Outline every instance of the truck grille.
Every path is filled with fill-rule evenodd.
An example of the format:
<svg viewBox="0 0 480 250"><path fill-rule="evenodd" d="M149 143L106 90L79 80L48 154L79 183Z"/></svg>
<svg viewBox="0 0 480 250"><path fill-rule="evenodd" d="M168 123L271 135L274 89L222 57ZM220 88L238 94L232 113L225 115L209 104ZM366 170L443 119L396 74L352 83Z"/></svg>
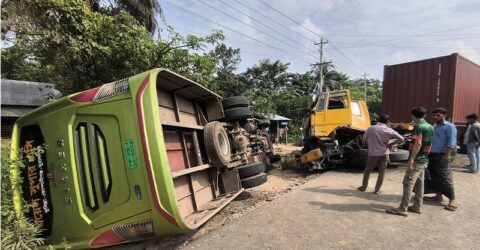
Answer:
<svg viewBox="0 0 480 250"><path fill-rule="evenodd" d="M140 222L140 223L118 226L113 228L113 231L122 238L127 241L139 241L144 240L153 236L153 225L152 221L146 221L144 222Z"/></svg>

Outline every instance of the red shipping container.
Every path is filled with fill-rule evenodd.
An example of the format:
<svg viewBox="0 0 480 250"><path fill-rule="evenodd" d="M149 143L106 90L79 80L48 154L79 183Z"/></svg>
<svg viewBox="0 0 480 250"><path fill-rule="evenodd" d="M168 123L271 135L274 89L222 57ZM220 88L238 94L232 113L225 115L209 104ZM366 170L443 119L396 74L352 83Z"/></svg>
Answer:
<svg viewBox="0 0 480 250"><path fill-rule="evenodd" d="M410 62L394 65L385 65L384 70L382 113L389 114L391 122L411 122L410 110L414 107L419 106L426 108L428 112L427 116L427 120L432 122L432 118L431 111L437 107L444 107L449 111L448 116L451 121L458 125L465 125L465 116L472 113L480 114L480 65L473 62L456 53L450 55L418 61Z"/></svg>

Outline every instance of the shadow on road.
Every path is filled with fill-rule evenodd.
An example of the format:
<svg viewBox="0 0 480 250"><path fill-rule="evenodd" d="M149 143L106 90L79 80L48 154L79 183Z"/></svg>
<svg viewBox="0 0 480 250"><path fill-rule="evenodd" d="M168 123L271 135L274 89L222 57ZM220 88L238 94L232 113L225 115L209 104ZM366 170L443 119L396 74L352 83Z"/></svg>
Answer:
<svg viewBox="0 0 480 250"><path fill-rule="evenodd" d="M332 189L324 188L324 186L319 186L321 187L307 188L303 189L304 191L322 193L346 197L355 197L374 201L385 202L399 202L401 199L401 195L397 194L375 194L367 192L359 192L356 188L348 189Z"/></svg>
<svg viewBox="0 0 480 250"><path fill-rule="evenodd" d="M361 212L368 211L380 213L385 213L386 208L387 209L392 208L392 206L372 203L370 204L349 204L333 203L331 204L323 202L317 201L310 201L309 204L312 205L318 206L322 209L324 209L343 212Z"/></svg>

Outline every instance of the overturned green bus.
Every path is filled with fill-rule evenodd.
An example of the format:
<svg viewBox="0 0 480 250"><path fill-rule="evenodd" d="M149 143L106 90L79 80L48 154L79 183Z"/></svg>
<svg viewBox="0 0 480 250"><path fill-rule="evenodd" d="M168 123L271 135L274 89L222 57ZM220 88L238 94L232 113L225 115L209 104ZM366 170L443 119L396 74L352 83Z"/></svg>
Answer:
<svg viewBox="0 0 480 250"><path fill-rule="evenodd" d="M46 239L46 244L59 245L65 240L75 248L90 248L101 247L146 239L154 235L165 235L186 232L197 228L219 211L245 189L263 184L266 180L265 166L276 160L268 133L261 128L269 123L253 117L245 97L234 97L225 99L196 83L170 71L162 69L154 69L129 78L65 97L50 103L26 115L15 123L11 148L21 148L23 156L31 155L34 147L45 146L45 151L25 167L12 169L12 176L16 179L13 191L17 214L25 213L24 204L32 205L26 215L41 229L41 236ZM12 158L19 154L12 152Z"/></svg>

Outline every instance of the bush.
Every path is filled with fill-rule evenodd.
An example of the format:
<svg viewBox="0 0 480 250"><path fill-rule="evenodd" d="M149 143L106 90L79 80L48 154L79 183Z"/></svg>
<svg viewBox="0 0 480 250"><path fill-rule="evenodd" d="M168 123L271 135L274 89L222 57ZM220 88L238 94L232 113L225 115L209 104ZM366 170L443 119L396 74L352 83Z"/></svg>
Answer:
<svg viewBox="0 0 480 250"><path fill-rule="evenodd" d="M1 164L1 244L1 249L33 249L43 244L43 239L38 237L37 236L39 232L37 227L28 219L24 216L15 214L14 209L12 189L13 181L11 177L10 170L14 167L24 168L24 161L30 161L33 159L23 159L19 150L19 155L18 160L10 160L9 154L10 150L8 143L2 141ZM35 152L37 154L41 153L44 149L38 147ZM25 210L29 209L29 207L25 206Z"/></svg>

